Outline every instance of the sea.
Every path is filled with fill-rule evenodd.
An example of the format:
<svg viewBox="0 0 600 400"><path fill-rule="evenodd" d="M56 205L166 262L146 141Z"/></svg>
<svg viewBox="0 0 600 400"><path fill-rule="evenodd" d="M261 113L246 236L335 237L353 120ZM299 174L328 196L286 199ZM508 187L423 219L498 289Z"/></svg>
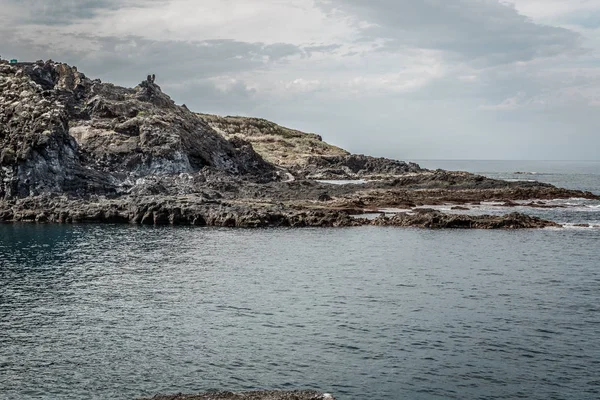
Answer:
<svg viewBox="0 0 600 400"><path fill-rule="evenodd" d="M159 227L116 225L0 225L0 399L135 399L159 394L194 393L217 390L314 389L330 393L338 399L600 399L600 202L575 198L553 202L562 208L516 208L566 224L564 228L518 231L430 230L378 227L244 230L190 227ZM502 161L418 161L423 167L464 170L506 180L535 180L600 194L600 162ZM464 212L498 213L515 211L493 203Z"/></svg>

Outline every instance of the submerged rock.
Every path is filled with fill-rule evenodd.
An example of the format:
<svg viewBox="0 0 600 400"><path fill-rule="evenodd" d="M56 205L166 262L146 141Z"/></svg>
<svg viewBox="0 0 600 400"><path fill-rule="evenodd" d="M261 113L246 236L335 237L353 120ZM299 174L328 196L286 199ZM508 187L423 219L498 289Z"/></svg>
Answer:
<svg viewBox="0 0 600 400"><path fill-rule="evenodd" d="M466 211L471 210L467 207L461 206L455 206L450 209L454 210L461 211Z"/></svg>
<svg viewBox="0 0 600 400"><path fill-rule="evenodd" d="M239 400L325 400L335 400L333 396L329 394L310 390L303 391L266 391L244 392L235 393L233 392L213 392L195 395L186 395L182 394L170 395L159 395L149 398L138 400Z"/></svg>
<svg viewBox="0 0 600 400"><path fill-rule="evenodd" d="M554 222L519 213L511 213L503 216L481 215L470 215L446 214L435 210L427 209L422 209L412 213L398 213L391 217L385 216L380 216L372 222L374 225L383 226L414 227L432 229L523 229L557 227L562 226Z"/></svg>

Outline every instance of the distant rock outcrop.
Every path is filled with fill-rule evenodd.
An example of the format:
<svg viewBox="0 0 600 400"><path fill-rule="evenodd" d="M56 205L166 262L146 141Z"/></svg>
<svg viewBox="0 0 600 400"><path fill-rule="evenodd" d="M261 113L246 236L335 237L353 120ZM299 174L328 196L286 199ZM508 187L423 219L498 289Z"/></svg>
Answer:
<svg viewBox="0 0 600 400"><path fill-rule="evenodd" d="M295 171L297 175L310 179L372 179L387 178L405 175L409 173L421 172L424 171L418 164L383 158L378 158L369 156L352 154L353 155L333 156L312 156L307 158L306 164Z"/></svg>

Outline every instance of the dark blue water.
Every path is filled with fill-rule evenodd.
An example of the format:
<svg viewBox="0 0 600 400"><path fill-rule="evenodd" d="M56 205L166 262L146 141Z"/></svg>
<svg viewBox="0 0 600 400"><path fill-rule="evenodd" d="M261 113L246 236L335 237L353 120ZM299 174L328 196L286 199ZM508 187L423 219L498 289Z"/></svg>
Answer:
<svg viewBox="0 0 600 400"><path fill-rule="evenodd" d="M211 389L312 388L331 392L341 399L600 399L600 229L593 228L516 231L434 231L370 227L342 229L256 230L85 225L0 225L0 399L132 399L157 393L198 392ZM593 208L576 218L600 219Z"/></svg>

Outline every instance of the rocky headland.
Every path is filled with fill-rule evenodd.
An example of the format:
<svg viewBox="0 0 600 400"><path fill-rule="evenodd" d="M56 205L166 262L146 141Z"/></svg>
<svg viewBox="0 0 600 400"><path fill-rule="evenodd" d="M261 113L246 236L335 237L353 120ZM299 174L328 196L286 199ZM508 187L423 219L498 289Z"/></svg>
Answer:
<svg viewBox="0 0 600 400"><path fill-rule="evenodd" d="M154 76L149 76L134 88L124 88L88 78L74 67L51 61L11 65L0 62L0 222L72 223L91 222L246 227L356 226L360 225L411 226L430 228L534 228L556 226L551 222L515 213L503 217L456 215L418 209L422 206L448 204L461 208L486 201L503 202L508 205L527 200L532 207L544 207L547 200L577 197L599 199L592 193L563 189L537 182L506 182L464 172L426 170L413 163L353 154L323 141L320 136L286 128L262 119L239 117L222 117L191 112L185 105L177 105L155 82ZM403 213L371 219L360 216L386 208L408 209ZM318 180L365 180L364 184L331 185Z"/></svg>

